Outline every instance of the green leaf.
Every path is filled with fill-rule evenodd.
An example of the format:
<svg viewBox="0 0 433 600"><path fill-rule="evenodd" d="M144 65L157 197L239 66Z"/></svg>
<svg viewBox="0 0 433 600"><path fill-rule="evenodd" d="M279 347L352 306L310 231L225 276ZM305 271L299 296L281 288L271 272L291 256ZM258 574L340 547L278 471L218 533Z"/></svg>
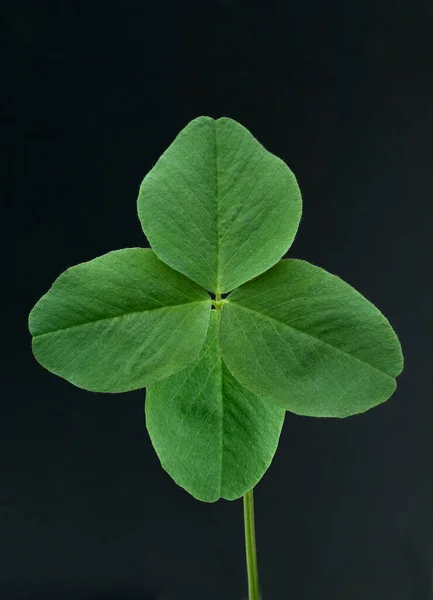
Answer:
<svg viewBox="0 0 433 600"><path fill-rule="evenodd" d="M229 118L214 119L207 117L199 117L191 122L183 129L142 182L138 199L138 214L145 234L159 258L212 292L226 293L248 280L262 273L276 263L291 246L297 230L301 214L301 195L294 175L284 162L269 152L240 124Z"/></svg>
<svg viewBox="0 0 433 600"><path fill-rule="evenodd" d="M282 260L269 271L233 292L223 303L220 327L220 341L223 357L233 375L249 390L295 413L309 416L344 417L365 411L389 398L396 388L395 377L402 371L403 359L400 344L387 319L364 297L339 278L302 260Z"/></svg>
<svg viewBox="0 0 433 600"><path fill-rule="evenodd" d="M285 411L262 400L241 386L231 374L222 360L217 340L218 311L212 310L208 334L198 359L182 371L165 380L157 382L147 388L145 407L147 428L156 451L163 467L177 483L199 500L210 502L223 498L230 500L238 499L257 484L269 466L276 450L283 423Z"/></svg>
<svg viewBox="0 0 433 600"><path fill-rule="evenodd" d="M208 293L184 276L162 263L150 249L133 248L114 251L66 270L34 307L29 316L29 327L33 337L33 351L36 358L44 367L79 387L92 391L107 392L120 392L141 388L158 379L166 377L183 368L197 357L206 335L211 305Z"/></svg>

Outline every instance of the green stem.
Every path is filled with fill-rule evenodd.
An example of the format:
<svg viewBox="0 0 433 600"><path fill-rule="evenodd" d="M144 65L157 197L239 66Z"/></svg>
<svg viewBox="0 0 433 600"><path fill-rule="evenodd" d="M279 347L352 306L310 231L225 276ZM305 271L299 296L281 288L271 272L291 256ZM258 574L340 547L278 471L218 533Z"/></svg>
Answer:
<svg viewBox="0 0 433 600"><path fill-rule="evenodd" d="M257 563L255 531L254 514L254 507L253 490L251 490L243 496L244 519L246 556L249 596L249 600L260 600Z"/></svg>
<svg viewBox="0 0 433 600"><path fill-rule="evenodd" d="M216 292L215 295L215 301L213 301L213 303L217 311L219 311L221 308L221 294L220 292Z"/></svg>

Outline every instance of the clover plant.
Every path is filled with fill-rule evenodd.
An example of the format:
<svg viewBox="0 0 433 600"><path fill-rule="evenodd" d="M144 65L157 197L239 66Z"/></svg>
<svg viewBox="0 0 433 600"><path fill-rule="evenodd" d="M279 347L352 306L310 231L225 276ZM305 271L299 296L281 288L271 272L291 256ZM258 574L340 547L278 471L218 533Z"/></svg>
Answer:
<svg viewBox="0 0 433 600"><path fill-rule="evenodd" d="M389 399L396 387L395 378L403 369L402 351L396 334L378 309L339 277L300 259L280 259L292 245L301 217L301 195L294 175L284 162L265 149L242 125L229 118L200 117L187 124L142 181L138 198L138 217L151 248L122 248L65 270L33 308L28 319L35 357L45 368L81 388L95 392L123 392L147 387L145 407L146 426L162 466L179 485L201 502L244 498L246 551L250 600L259 598L252 491L267 470L276 450L286 411L314 417L344 417L363 412Z"/></svg>

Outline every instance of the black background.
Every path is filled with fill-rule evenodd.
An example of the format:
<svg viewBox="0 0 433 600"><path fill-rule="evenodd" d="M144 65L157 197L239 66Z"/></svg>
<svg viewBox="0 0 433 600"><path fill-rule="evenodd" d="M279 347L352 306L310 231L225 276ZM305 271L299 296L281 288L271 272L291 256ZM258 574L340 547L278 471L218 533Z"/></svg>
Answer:
<svg viewBox="0 0 433 600"><path fill-rule="evenodd" d="M284 159L297 175L304 197L304 217L289 256L310 260L350 282L386 314L401 338L406 362L396 395L381 407L347 420L315 420L288 415L276 459L255 492L259 563L264 599L425 600L432 597L433 523L432 280L433 3L426 0L302 1L111 2L61 0L54 2L18 1L1 4L2 140L3 261L2 359L0 532L1 536L0 595L1 599L174 600L238 600L246 596L241 501L201 504L175 485L160 467L143 425L143 391L119 395L89 394L46 372L32 358L26 322L30 308L65 268L117 248L145 245L134 206L141 179L184 125L199 114L233 117L246 125L267 148Z"/></svg>

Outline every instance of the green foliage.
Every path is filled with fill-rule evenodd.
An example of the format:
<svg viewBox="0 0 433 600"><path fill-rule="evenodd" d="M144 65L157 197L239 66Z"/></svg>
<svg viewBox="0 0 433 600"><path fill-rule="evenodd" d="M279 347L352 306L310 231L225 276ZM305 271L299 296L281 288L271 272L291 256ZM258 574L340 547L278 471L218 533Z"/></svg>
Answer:
<svg viewBox="0 0 433 600"><path fill-rule="evenodd" d="M225 301L222 309L220 339L223 357L233 375L247 388L294 413L312 416L343 417L362 412L386 400L395 390L395 377L401 372L403 361L399 342L388 321L371 303L341 279L303 260L283 260L261 276L232 292Z"/></svg>
<svg viewBox="0 0 433 600"><path fill-rule="evenodd" d="M33 352L38 361L52 372L87 390L102 392L121 392L141 388L158 379L168 376L184 367L197 356L205 338L211 305L209 294L192 281L161 262L150 249L132 248L115 251L68 269L54 283L50 290L40 300L29 315L29 328L33 336Z"/></svg>
<svg viewBox="0 0 433 600"><path fill-rule="evenodd" d="M147 388L145 405L147 427L154 447L164 468L175 481L198 499L211 502L221 497L229 500L238 498L254 487L267 469L276 450L285 414L284 410L265 401L245 389L231 374L221 356L218 340L218 312L213 309L206 339L198 358L185 369L164 380L156 382Z"/></svg>
<svg viewBox="0 0 433 600"><path fill-rule="evenodd" d="M400 344L388 321L371 303L339 278L302 260L280 260L292 243L301 217L301 197L294 175L282 161L267 151L244 127L230 119L197 118L182 131L144 179L138 196L138 213L144 231L153 249L133 248L115 251L64 271L30 312L29 323L35 358L50 371L89 391L120 392L146 387L146 425L163 468L194 497L204 501L239 498L256 485L268 467L276 449L286 410L308 416L344 417L367 410L391 397L403 365ZM225 300L218 299L225 292L231 292ZM213 302L208 292L218 294Z"/></svg>
<svg viewBox="0 0 433 600"><path fill-rule="evenodd" d="M211 292L226 293L273 266L289 248L295 237L301 215L301 196L294 175L283 161L270 153L241 125L230 119L225 118L214 120L205 116L191 122L177 137L142 182L138 199L138 212L143 230L158 257L172 267L188 276Z"/></svg>

